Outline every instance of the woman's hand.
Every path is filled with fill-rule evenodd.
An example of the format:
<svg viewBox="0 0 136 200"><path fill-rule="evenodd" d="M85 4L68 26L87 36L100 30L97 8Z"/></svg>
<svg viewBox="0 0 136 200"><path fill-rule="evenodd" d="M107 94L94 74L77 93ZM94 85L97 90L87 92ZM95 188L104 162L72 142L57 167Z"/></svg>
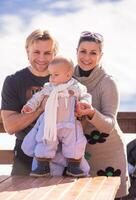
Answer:
<svg viewBox="0 0 136 200"><path fill-rule="evenodd" d="M77 117L88 116L89 120L90 119L94 116L95 112L95 109L92 107L93 106L87 103L81 102L78 101L76 104L76 112L75 110L76 114Z"/></svg>

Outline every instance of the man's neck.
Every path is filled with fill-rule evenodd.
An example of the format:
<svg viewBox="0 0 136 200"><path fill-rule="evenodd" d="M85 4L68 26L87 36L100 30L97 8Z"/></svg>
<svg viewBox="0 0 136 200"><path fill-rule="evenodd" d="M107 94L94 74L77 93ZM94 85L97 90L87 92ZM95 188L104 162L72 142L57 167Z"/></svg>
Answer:
<svg viewBox="0 0 136 200"><path fill-rule="evenodd" d="M33 75L40 77L44 77L49 75L48 70L46 70L43 72L41 72L37 71L30 66L28 68Z"/></svg>

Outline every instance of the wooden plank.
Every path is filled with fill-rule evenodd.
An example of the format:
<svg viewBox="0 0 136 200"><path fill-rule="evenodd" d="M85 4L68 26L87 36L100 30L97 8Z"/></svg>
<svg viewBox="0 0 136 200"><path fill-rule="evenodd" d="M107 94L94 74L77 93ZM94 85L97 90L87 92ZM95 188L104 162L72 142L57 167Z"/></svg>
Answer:
<svg viewBox="0 0 136 200"><path fill-rule="evenodd" d="M118 115L118 121L121 128L124 133L136 133L136 112L119 112ZM13 151L11 150L0 150L0 164L9 164L13 163ZM1 118L1 114L0 117L0 133L4 131L5 132L5 130L3 128L2 120Z"/></svg>
<svg viewBox="0 0 136 200"><path fill-rule="evenodd" d="M121 129L124 133L136 133L136 112L119 112L117 117L119 125Z"/></svg>
<svg viewBox="0 0 136 200"><path fill-rule="evenodd" d="M48 195L64 178L65 177L46 177L42 178L38 178L37 180L41 181L42 179L42 181L39 185L37 181L37 183L34 183L33 188L30 188L29 190L29 194L27 194L26 199L33 200L35 199L38 200L36 199L40 200L40 198L44 198L44 196Z"/></svg>
<svg viewBox="0 0 136 200"><path fill-rule="evenodd" d="M1 182L0 185L0 194L5 191L7 191L11 190L11 188L14 190L16 190L16 186L20 183L29 178L25 176L9 176L7 180L6 178L5 181Z"/></svg>
<svg viewBox="0 0 136 200"><path fill-rule="evenodd" d="M3 200L10 199L16 195L20 190L20 185L23 185L22 189L25 190L29 187L30 179L29 181L28 177L22 177L24 176L20 177L22 176L18 177L11 177L10 180L5 181L5 183L6 183L2 189L2 191L0 193L0 199ZM4 182L2 182L0 186L1 189L1 185L2 185L2 187ZM31 180L32 182L32 179Z"/></svg>
<svg viewBox="0 0 136 200"><path fill-rule="evenodd" d="M114 200L116 194L120 184L120 178L118 177L113 177L110 179L106 177L94 177L91 182L88 184L87 185L79 195L80 196L76 199L79 200L110 200ZM109 186L113 185L112 186L112 187Z"/></svg>
<svg viewBox="0 0 136 200"><path fill-rule="evenodd" d="M136 112L118 112L117 119L119 124L121 128L124 133L136 133ZM2 121L1 114L1 109L0 112L0 133L1 133L5 132Z"/></svg>
<svg viewBox="0 0 136 200"><path fill-rule="evenodd" d="M109 178L105 177L93 177L95 178L88 177L76 179L77 178L67 177L51 177L35 178L27 176L13 176L4 181L0 183L0 199L3 200L7 199L14 200L38 200L44 200L48 199L53 200L63 200L61 199L70 200L113 200L114 198L120 183L119 178L120 177L113 177Z"/></svg>
<svg viewBox="0 0 136 200"><path fill-rule="evenodd" d="M102 187L102 186L107 179L107 177L96 177L91 180L90 181L86 186L81 192L78 197L77 200L84 200L82 199L87 200L95 200L95 199L97 195L100 191Z"/></svg>
<svg viewBox="0 0 136 200"><path fill-rule="evenodd" d="M128 120L135 119L136 121L136 112L118 112L117 118L118 120L123 119L130 119Z"/></svg>
<svg viewBox="0 0 136 200"><path fill-rule="evenodd" d="M70 189L74 184L77 180L76 178L68 177L64 177L62 180L55 185L53 184L50 189L49 191L47 187L46 190L43 196L42 197L43 200L48 200L48 199L52 200L63 199L63 196L66 192L67 194L68 189L69 191ZM69 197L69 200L71 200L71 197Z"/></svg>
<svg viewBox="0 0 136 200"><path fill-rule="evenodd" d="M0 164L12 164L13 162L13 150L0 150Z"/></svg>
<svg viewBox="0 0 136 200"><path fill-rule="evenodd" d="M68 187L70 188L66 191L65 191L61 194L61 198L67 200L73 200L77 199L79 195L89 183L90 182L92 181L92 178L88 177L84 178L80 178L76 180L72 186L73 187Z"/></svg>
<svg viewBox="0 0 136 200"><path fill-rule="evenodd" d="M53 188L53 190L45 194L43 197L44 200L48 200L48 199L52 200L61 199L65 199L66 195L68 198L68 200L71 200L71 197L68 192L75 184L77 181L77 179L75 178L69 177L65 177L60 183L56 185L57 186Z"/></svg>
<svg viewBox="0 0 136 200"><path fill-rule="evenodd" d="M97 195L95 200L103 200L107 199L110 200L114 200L118 189L119 189L120 181L120 177L108 177L107 179L102 186L102 187L98 194Z"/></svg>
<svg viewBox="0 0 136 200"><path fill-rule="evenodd" d="M128 119L120 119L119 121L119 125L121 129L123 132L124 133L136 133L136 119L130 119L132 120Z"/></svg>
<svg viewBox="0 0 136 200"><path fill-rule="evenodd" d="M6 180L11 176L8 175L0 175L0 183Z"/></svg>
<svg viewBox="0 0 136 200"><path fill-rule="evenodd" d="M46 186L50 187L49 186L49 183L51 179L49 176L45 178L46 177L42 178L37 178L29 177L28 175L27 179L28 180L17 185L16 191L13 191L12 193L12 197L11 195L10 200L15 200L30 199L31 194L33 198L34 199L38 199L39 200L41 196L42 197L45 193L44 192ZM43 193L42 195L39 188L42 188ZM37 198L36 197L36 193L38 194ZM58 180L62 179L62 177L57 179L60 179ZM55 184L55 182L52 183ZM44 191L43 189L44 187Z"/></svg>
<svg viewBox="0 0 136 200"><path fill-rule="evenodd" d="M117 119L119 124L121 128L124 133L136 133L136 112L119 112L117 116ZM4 133L5 132L2 121L1 116L1 110L0 113L0 133Z"/></svg>

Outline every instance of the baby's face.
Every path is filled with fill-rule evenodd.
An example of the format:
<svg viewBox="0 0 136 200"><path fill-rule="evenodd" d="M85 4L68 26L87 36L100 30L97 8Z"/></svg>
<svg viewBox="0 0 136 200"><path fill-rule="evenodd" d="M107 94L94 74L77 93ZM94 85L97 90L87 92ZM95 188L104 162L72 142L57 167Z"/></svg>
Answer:
<svg viewBox="0 0 136 200"><path fill-rule="evenodd" d="M49 74L50 76L49 81L55 85L62 84L62 83L66 83L71 77L70 69L69 71L68 68L64 66L65 65L60 63L58 64L50 64L48 68Z"/></svg>

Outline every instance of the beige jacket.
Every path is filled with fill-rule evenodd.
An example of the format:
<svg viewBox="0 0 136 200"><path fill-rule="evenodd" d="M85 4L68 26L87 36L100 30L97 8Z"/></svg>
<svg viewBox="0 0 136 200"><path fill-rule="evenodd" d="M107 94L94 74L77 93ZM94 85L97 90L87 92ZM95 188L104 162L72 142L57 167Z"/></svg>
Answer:
<svg viewBox="0 0 136 200"><path fill-rule="evenodd" d="M127 195L129 186L130 185L129 180L127 167L126 146L123 136L123 134L119 127L116 119L119 105L119 93L117 88L116 83L112 77L107 74L103 68L98 66L94 68L89 77L80 77L79 70L78 66L76 66L75 71L75 78L87 87L88 91L92 96L92 105L96 110L95 114L92 119L84 122L83 124L84 132L86 135L88 142L86 149L86 157L90 165L91 171L92 176L102 175L111 176L121 176L121 185L117 193L117 197L121 197Z"/></svg>

